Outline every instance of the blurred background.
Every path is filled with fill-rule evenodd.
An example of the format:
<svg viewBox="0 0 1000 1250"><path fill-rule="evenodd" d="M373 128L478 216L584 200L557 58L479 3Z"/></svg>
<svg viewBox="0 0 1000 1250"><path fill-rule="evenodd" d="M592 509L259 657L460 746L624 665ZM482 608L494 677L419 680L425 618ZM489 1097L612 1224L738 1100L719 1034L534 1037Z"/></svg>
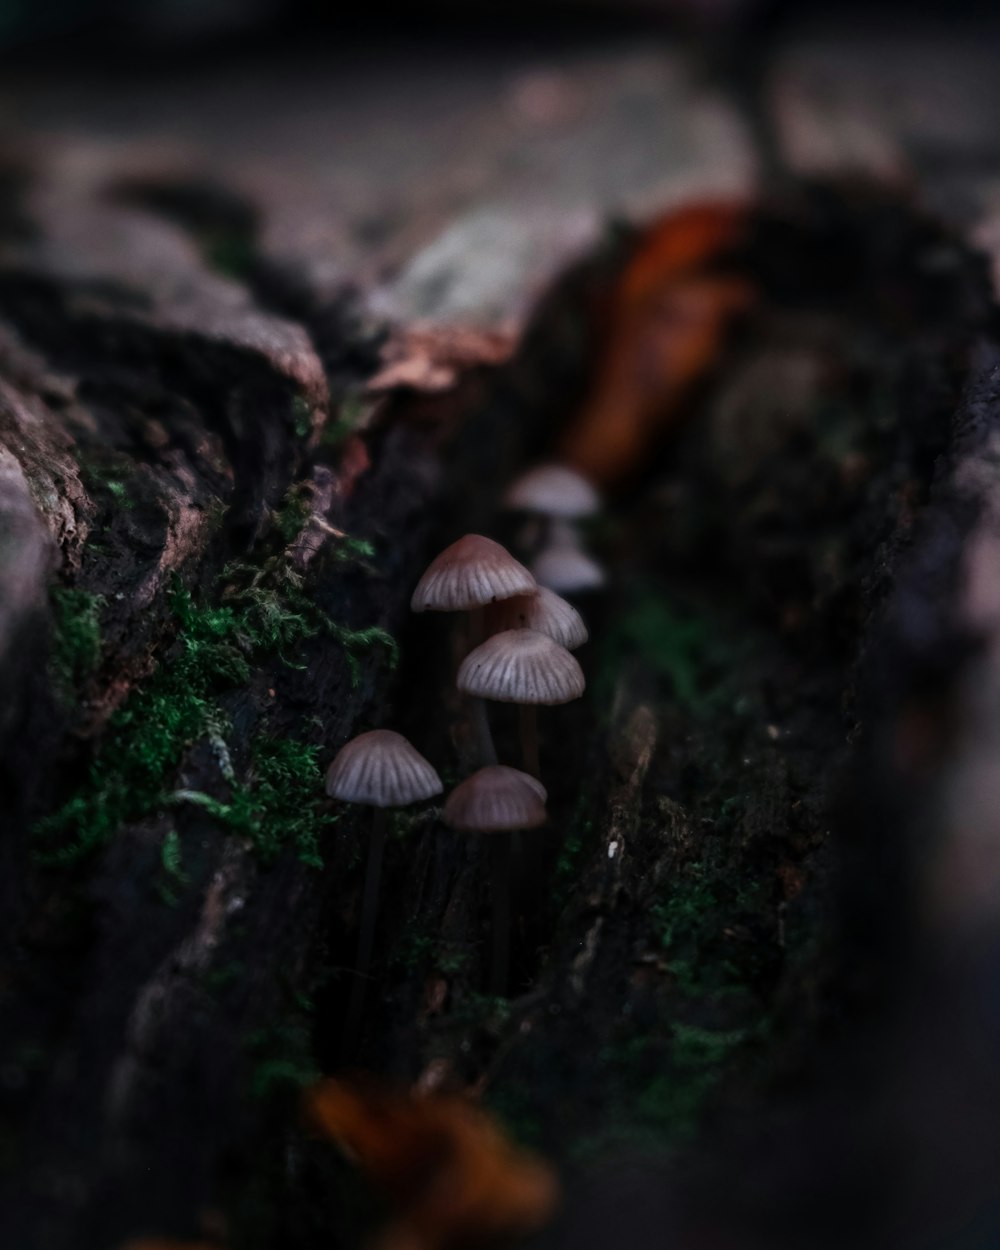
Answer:
<svg viewBox="0 0 1000 1250"><path fill-rule="evenodd" d="M378 609L416 654L431 635L405 613L410 577L432 550L473 525L517 541L496 513L508 477L553 448L587 470L614 503L587 531L615 594L592 601L591 704L552 734L554 832L574 849L547 911L524 941L525 991L513 1014L498 1012L435 936L474 946L480 916L466 861L441 863L431 824L414 826L417 861L435 883L408 914L411 868L390 863L380 991L366 1028L372 1070L480 1093L502 1121L561 1168L569 1199L545 1246L630 1247L989 1250L1000 1244L996 855L997 558L989 504L999 424L994 284L1000 269L1000 11L995 4L715 0L562 0L329 4L259 0L0 4L0 311L14 327L0 357L9 384L38 395L56 448L65 425L91 457L95 542L67 574L115 621L79 711L37 700L71 782L144 656L176 637L162 585L151 611L143 579L166 540L125 497L203 483L193 515L227 514L227 530L176 558L188 582L214 595L234 553L277 560L284 492L306 486L330 524L390 546L399 585L323 570L322 593ZM379 1220L357 1200L352 1172L301 1141L299 1084L336 1070L339 976L353 949L356 862L343 850L320 886L296 864L245 876L238 904L275 946L255 946L242 929L204 957L219 990L211 1009L172 1005L132 1088L121 1076L119 1041L159 970L200 933L197 906L229 851L213 842L180 908L150 909L149 948L129 957L148 916L126 838L83 886L25 870L23 959L8 983L26 1044L0 1073L24 1134L4 1153L25 1229L55 1229L48 1245L107 1250L151 1212L151 1227L226 1245L229 1208L235 1246L355 1246ZM387 700L421 732L443 665L407 660L397 687L369 675L360 695L319 651L322 696L344 700L321 726L305 679L278 666L246 696L326 760L348 720ZM284 1028L274 1103L248 1101L218 1050L275 1015ZM84 953L38 1008L32 961L61 966L44 941L81 889L103 919L63 944ZM31 818L47 810L49 781L31 749L3 780ZM632 888L606 884L621 811L636 821ZM607 922L584 999L573 970L596 913ZM105 1156L78 1148L116 1097ZM303 933L288 936L285 896L305 899ZM252 359L264 400L227 371ZM202 1119L202 1090L219 1087L221 1113ZM138 861L160 851L136 817ZM94 1090L63 1117L74 1083ZM192 1123L205 1157L187 1156ZM598 815L583 824L578 790Z"/></svg>

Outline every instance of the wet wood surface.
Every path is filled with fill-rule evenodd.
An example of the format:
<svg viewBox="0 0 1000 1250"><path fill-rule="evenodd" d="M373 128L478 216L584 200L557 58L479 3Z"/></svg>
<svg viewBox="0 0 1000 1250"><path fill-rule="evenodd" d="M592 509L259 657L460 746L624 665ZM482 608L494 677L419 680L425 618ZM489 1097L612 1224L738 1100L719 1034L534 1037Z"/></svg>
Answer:
<svg viewBox="0 0 1000 1250"><path fill-rule="evenodd" d="M927 67L939 50L916 39L897 52L886 88L877 35L791 29L764 77L769 134L783 173L773 186L743 99L673 47L628 43L528 58L514 48L391 57L348 55L107 84L11 77L0 225L0 755L3 1052L0 1193L13 1246L102 1249L156 1234L244 1247L357 1246L375 1221L348 1166L302 1126L300 1087L346 1063L425 1090L471 1091L561 1171L566 1201L547 1243L597 1247L627 1226L631 1244L657 1246L669 1228L699 1244L800 1246L843 1245L829 1210L843 1199L853 1245L886 1246L988 1206L998 1152L989 990L996 977L996 546L997 349L989 283L995 172L985 126L997 81L982 37L953 40L947 62L976 88L927 106ZM541 751L552 822L523 853L510 1001L484 995L489 899L485 846L442 830L432 808L398 820L389 843L364 1037L356 1055L342 1053L368 822L323 798L321 770L351 734L384 723L408 734L451 784L462 752L448 622L409 614L411 589L431 555L468 529L521 542L500 498L516 471L568 440L606 343L608 301L645 221L691 200L745 205L749 229L725 264L753 298L718 350L586 535L610 588L579 603L589 624L587 700L545 715ZM500 754L516 763L513 720L494 714ZM959 1121L968 1130L943 1165L938 1143Z"/></svg>

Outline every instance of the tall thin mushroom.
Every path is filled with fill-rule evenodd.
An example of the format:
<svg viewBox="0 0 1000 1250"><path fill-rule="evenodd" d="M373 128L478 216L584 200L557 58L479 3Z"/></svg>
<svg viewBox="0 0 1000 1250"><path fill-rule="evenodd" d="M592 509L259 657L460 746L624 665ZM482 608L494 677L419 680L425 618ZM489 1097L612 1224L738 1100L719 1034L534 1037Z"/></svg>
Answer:
<svg viewBox="0 0 1000 1250"><path fill-rule="evenodd" d="M473 625L485 605L519 595L536 594L537 584L531 573L500 544L482 535L468 534L445 549L433 560L419 580L411 599L411 608L415 613L429 610L471 612Z"/></svg>
<svg viewBox="0 0 1000 1250"><path fill-rule="evenodd" d="M411 600L411 608L415 613L429 610L467 613L463 653L473 650L484 634L484 610L487 605L516 596L537 594L537 584L532 574L501 545L482 535L468 534L449 546L433 560L418 582ZM480 700L473 700L471 708L478 763L496 763L496 755L485 707Z"/></svg>
<svg viewBox="0 0 1000 1250"><path fill-rule="evenodd" d="M553 524L548 541L532 562L531 569L537 583L559 594L576 594L598 589L604 585L606 579L603 569L583 548L578 537L570 525L561 522Z"/></svg>
<svg viewBox="0 0 1000 1250"><path fill-rule="evenodd" d="M533 512L569 520L578 520L595 514L601 509L601 498L593 483L576 469L564 464L552 463L534 466L511 483L504 498L506 508Z"/></svg>
<svg viewBox="0 0 1000 1250"><path fill-rule="evenodd" d="M585 688L585 679L579 664L570 652L546 635L530 629L512 629L495 634L470 653L459 668L457 682L459 689L486 699L518 704L522 750L526 770L537 778L540 774L536 710L537 705L556 705L569 702L581 696Z"/></svg>
<svg viewBox="0 0 1000 1250"><path fill-rule="evenodd" d="M531 513L542 519L540 537L543 545L550 540L552 529L558 521L567 522L579 521L598 513L601 508L601 497L591 481L575 469L565 464L550 463L538 465L526 471L511 484L504 498L504 505L507 509Z"/></svg>
<svg viewBox="0 0 1000 1250"><path fill-rule="evenodd" d="M443 785L435 769L402 735L390 730L379 729L358 735L343 746L330 765L326 777L326 791L332 797L348 802L368 805L374 808L364 888L355 978L352 988L345 1029L345 1052L354 1051L364 1006L366 981L373 948L382 862L386 837L388 808L407 806L442 793Z"/></svg>
<svg viewBox="0 0 1000 1250"><path fill-rule="evenodd" d="M536 828L546 821L546 789L537 779L518 770L501 765L491 765L481 769L459 784L449 795L442 812L442 819L449 827L462 831L497 834L491 841L491 890L493 905L491 991L497 995L506 993L509 972L510 894L510 870L511 836L515 831Z"/></svg>

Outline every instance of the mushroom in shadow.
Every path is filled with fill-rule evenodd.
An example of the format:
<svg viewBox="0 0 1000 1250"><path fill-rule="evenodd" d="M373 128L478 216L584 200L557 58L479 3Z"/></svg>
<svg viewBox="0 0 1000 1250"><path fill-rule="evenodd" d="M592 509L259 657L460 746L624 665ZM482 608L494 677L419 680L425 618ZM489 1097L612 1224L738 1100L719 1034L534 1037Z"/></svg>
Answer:
<svg viewBox="0 0 1000 1250"><path fill-rule="evenodd" d="M602 588L606 580L604 570L583 548L579 538L573 529L566 523L558 522L553 524L547 542L536 556L531 565L532 572L538 584L560 594L577 594Z"/></svg>
<svg viewBox="0 0 1000 1250"><path fill-rule="evenodd" d="M480 535L468 534L441 552L431 563L420 579L411 599L411 609L417 613L429 610L467 613L463 639L459 645L464 656L479 643L484 635L484 610L487 605L513 597L534 595L538 589L534 576L499 543ZM470 699L469 713L474 741L472 753L476 764L495 763L497 759L485 707L480 699Z"/></svg>
<svg viewBox="0 0 1000 1250"><path fill-rule="evenodd" d="M552 463L538 465L526 471L511 484L504 498L504 505L508 510L529 513L542 520L532 527L535 531L535 541L530 545L547 545L556 522L577 522L594 515L601 510L601 497L591 481L575 469L567 465Z"/></svg>
<svg viewBox="0 0 1000 1250"><path fill-rule="evenodd" d="M381 871L387 828L387 808L411 805L442 793L443 785L435 769L402 735L390 730L379 729L360 734L343 746L329 767L326 777L326 791L332 797L348 802L372 806L374 810L363 896L358 951L344 1034L344 1052L350 1054L356 1045L364 1006L365 988L373 950Z"/></svg>
<svg viewBox="0 0 1000 1250"><path fill-rule="evenodd" d="M506 993L509 973L510 917L510 880L511 836L515 831L536 828L545 822L547 791L537 779L521 771L502 765L492 765L480 769L458 785L447 798L442 814L443 822L455 830L494 834L491 843L491 890L493 902L491 992L498 995Z"/></svg>
<svg viewBox="0 0 1000 1250"><path fill-rule="evenodd" d="M459 689L486 699L519 705L521 745L526 770L537 778L540 774L536 705L559 705L581 697L585 688L585 679L579 664L567 649L548 636L534 629L508 629L492 636L466 656L459 669L457 680Z"/></svg>

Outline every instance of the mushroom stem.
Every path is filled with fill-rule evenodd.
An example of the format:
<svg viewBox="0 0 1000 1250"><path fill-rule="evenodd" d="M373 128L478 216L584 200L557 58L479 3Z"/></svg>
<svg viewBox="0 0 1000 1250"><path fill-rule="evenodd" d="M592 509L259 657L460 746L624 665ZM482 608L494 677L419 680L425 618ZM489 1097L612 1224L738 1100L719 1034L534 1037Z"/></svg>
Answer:
<svg viewBox="0 0 1000 1250"><path fill-rule="evenodd" d="M480 605L466 612L466 654L480 644L486 636L486 620L485 605Z"/></svg>
<svg viewBox="0 0 1000 1250"><path fill-rule="evenodd" d="M349 1001L345 1032L345 1055L352 1056L359 1040L369 971L374 944L375 926L378 907L381 870L387 831L387 813L385 808L375 807L374 813L362 903L361 924L354 977Z"/></svg>
<svg viewBox="0 0 1000 1250"><path fill-rule="evenodd" d="M540 764L537 725L537 711L534 704L519 704L519 722L522 751L525 772L540 780Z"/></svg>
<svg viewBox="0 0 1000 1250"><path fill-rule="evenodd" d="M491 992L500 997L507 992L510 934L510 888L511 838L509 834L498 833L491 837L491 867L493 914Z"/></svg>
<svg viewBox="0 0 1000 1250"><path fill-rule="evenodd" d="M475 750L478 767L495 764L499 762L490 727L487 707L484 699L468 696L470 705L470 720L472 725L475 744Z"/></svg>
<svg viewBox="0 0 1000 1250"><path fill-rule="evenodd" d="M469 747L467 765L474 769L497 763L498 758L490 726L485 700L472 695L463 695L467 712ZM460 665L465 656L479 645L486 633L486 621L485 608L481 606L472 609L464 614L463 627L458 635L460 655L456 667Z"/></svg>

